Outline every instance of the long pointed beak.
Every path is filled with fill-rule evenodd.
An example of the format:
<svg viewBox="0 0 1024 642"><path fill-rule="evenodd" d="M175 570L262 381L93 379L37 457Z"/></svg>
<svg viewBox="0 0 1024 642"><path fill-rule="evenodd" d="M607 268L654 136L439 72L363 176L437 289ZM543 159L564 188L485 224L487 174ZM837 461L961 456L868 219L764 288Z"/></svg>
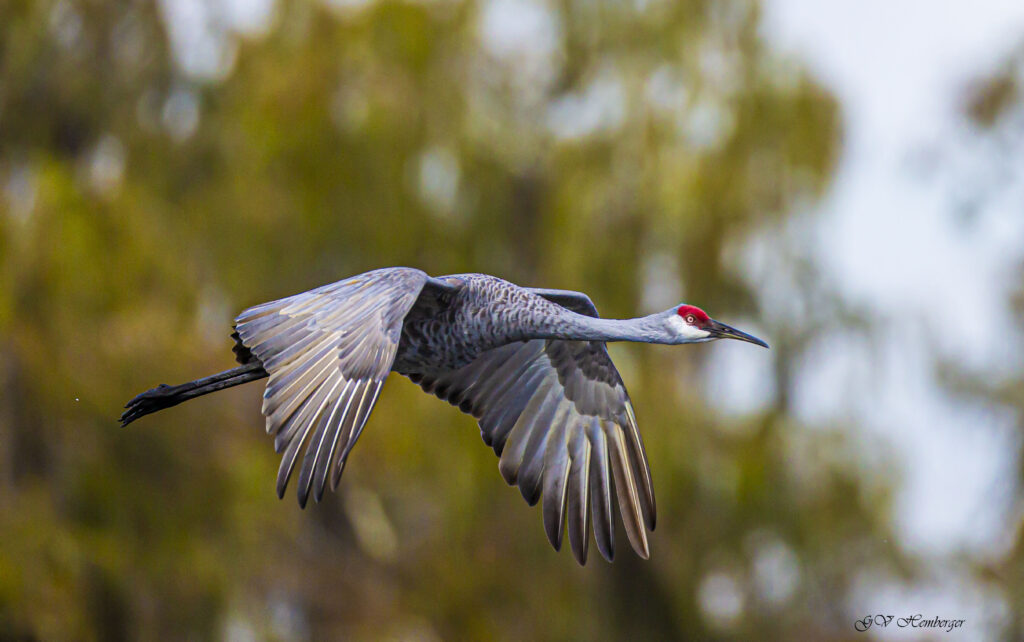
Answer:
<svg viewBox="0 0 1024 642"><path fill-rule="evenodd" d="M768 344L762 340L754 336L727 325L711 319L706 329L711 332L712 337L734 339L751 343L761 346L765 348L769 348Z"/></svg>

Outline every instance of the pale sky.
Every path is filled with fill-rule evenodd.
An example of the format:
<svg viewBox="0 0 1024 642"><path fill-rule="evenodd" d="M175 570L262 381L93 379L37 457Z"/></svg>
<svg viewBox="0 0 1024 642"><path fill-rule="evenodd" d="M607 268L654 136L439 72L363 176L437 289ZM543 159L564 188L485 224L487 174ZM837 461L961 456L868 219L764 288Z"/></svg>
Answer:
<svg viewBox="0 0 1024 642"><path fill-rule="evenodd" d="M1007 342L1011 327L1003 302L1024 243L1024 218L1019 210L1020 197L995 199L965 225L952 203L961 175L950 173L992 161L970 144L971 133L959 113L963 89L970 80L989 71L1024 40L1024 3L997 2L833 1L770 0L766 3L763 33L781 50L798 55L820 81L839 97L845 133L843 154L832 189L818 210L819 261L848 298L871 308L888 329L884 345L864 373L872 379L865 398L849 400L867 421L905 453L908 478L898 517L910 548L943 554L962 546L979 552L998 543L1008 524L989 515L985 505L1005 486L1018 445L1009 417L985 416L950 401L929 381L928 344L936 341L945 355L983 369L1007 372L1021 363L1020 343ZM914 159L924 153L939 167L930 178L913 169ZM1024 168L1018 162L1010 194L1024 194ZM808 400L806 413L829 413Z"/></svg>
<svg viewBox="0 0 1024 642"><path fill-rule="evenodd" d="M1015 499L1021 445L1013 416L950 399L929 374L933 345L941 354L995 377L1018 370L1024 362L1020 335L1011 328L1004 300L1024 249L1024 161L996 156L960 114L964 89L971 80L990 72L1024 42L1024 2L981 0L954 2L907 0L769 0L765 3L763 33L777 49L797 56L839 100L844 130L843 157L825 201L814 206L818 262L847 299L868 307L885 330L883 341L874 350L848 345L846 354L832 363L807 363L801 412L818 420L854 412L873 439L887 445L903 465L894 516L903 548L932 562L937 577L926 586L904 587L885 578L868 578L849 606L853 610L904 605L915 612L932 608L942 617L972 617L992 625L1008 614L1007 605L993 592L972 582L952 560L960 550L980 559L998 558L1012 545L1021 516ZM1008 178L987 201L967 216L957 208L958 199L995 172ZM978 639L985 627L968 630L966 639ZM828 391L854 390L847 398Z"/></svg>

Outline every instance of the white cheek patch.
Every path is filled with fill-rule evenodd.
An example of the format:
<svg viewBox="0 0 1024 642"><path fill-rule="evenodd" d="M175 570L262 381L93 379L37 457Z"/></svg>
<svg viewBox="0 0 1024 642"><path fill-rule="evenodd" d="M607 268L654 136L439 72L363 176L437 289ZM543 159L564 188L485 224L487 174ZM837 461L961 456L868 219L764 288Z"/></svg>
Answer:
<svg viewBox="0 0 1024 642"><path fill-rule="evenodd" d="M682 317L675 315L670 318L670 325L674 333L685 339L692 340L697 340L706 338L710 336L710 332L696 328L686 323Z"/></svg>

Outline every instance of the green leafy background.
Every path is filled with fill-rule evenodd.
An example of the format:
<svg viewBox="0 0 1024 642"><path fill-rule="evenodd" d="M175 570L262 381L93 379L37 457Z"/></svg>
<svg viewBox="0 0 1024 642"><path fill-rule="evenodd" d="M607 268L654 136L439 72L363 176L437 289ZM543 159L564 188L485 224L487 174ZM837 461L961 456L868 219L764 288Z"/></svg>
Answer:
<svg viewBox="0 0 1024 642"><path fill-rule="evenodd" d="M879 565L908 577L915 571L893 543L888 476L865 483L860 456L838 432L799 422L789 399L796 364L814 340L836 329L864 328L863 314L834 297L813 267L787 257L810 306L783 324L754 293L770 274L745 275L734 258L753 239L784 228L827 189L842 141L837 102L793 61L767 49L759 32L759 6L751 2L510 2L513 10L541 6L555 30L548 43L488 42L489 3L466 1L338 3L282 0L257 30L237 30L226 16L211 22L219 49L208 68L190 68L172 54L169 5L142 0L8 1L0 3L0 419L0 638L39 639L857 639L844 598L858 570ZM302 512L291 492L278 502L272 489L278 460L263 430L258 383L209 396L120 428L115 420L127 398L160 382L177 383L231 367L230 319L244 307L387 265L413 265L435 274L480 270L526 285L586 290L605 316L629 317L667 307L682 298L773 343L755 358L771 381L767 407L730 413L708 403L706 360L711 351L755 349L739 344L682 348L618 345L611 348L629 386L649 453L660 510L649 562L635 558L619 530L617 559L610 566L595 555L584 568L546 543L539 514L503 483L473 421L399 377L389 381L337 493Z"/></svg>

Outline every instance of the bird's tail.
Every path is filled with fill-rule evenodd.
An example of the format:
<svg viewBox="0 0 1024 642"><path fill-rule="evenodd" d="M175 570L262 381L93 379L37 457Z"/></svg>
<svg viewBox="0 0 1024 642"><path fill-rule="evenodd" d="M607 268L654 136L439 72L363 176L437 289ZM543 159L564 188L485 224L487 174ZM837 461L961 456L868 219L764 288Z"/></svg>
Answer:
<svg viewBox="0 0 1024 642"><path fill-rule="evenodd" d="M119 419L123 427L145 415L174 406L190 399L223 389L266 377L267 373L258 360L208 377L175 386L164 384L140 394L126 404L126 409Z"/></svg>

